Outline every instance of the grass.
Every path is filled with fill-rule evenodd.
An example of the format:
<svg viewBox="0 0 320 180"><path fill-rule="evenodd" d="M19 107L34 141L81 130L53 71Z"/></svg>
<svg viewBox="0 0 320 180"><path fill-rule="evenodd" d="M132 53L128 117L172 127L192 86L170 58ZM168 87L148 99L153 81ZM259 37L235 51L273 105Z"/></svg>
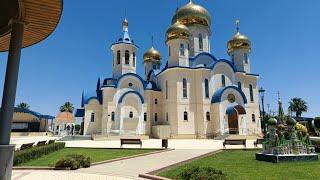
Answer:
<svg viewBox="0 0 320 180"><path fill-rule="evenodd" d="M255 153L258 151L252 151L234 150L232 151L225 151L212 156L203 158L192 162L159 174L158 175L169 178L175 179L182 170L187 167L194 166L210 166L223 171L227 175L229 179L235 179L239 180L244 179L255 179L259 180L268 179L309 179L307 180L316 179L320 179L320 161L306 162L294 162L282 163L276 164L267 162L263 162L255 160Z"/></svg>
<svg viewBox="0 0 320 180"><path fill-rule="evenodd" d="M78 148L64 148L62 149L57 151L43 156L39 158L19 165L20 166L36 166L53 167L56 161L60 159L60 158L69 154L78 153L76 154L80 154L91 157L92 162L96 162L108 160L135 155L151 152L155 151L157 150L147 149L149 150L143 149L100 149Z"/></svg>

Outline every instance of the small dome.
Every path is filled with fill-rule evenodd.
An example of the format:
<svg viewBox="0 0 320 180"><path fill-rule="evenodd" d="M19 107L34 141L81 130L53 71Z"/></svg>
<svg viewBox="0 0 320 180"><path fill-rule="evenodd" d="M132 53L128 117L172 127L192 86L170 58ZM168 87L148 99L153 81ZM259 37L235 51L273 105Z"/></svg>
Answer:
<svg viewBox="0 0 320 180"><path fill-rule="evenodd" d="M287 121L287 125L295 125L296 124L296 120L294 118L290 117L289 117Z"/></svg>
<svg viewBox="0 0 320 180"><path fill-rule="evenodd" d="M270 118L268 121L268 125L277 125L277 120L274 118Z"/></svg>
<svg viewBox="0 0 320 180"><path fill-rule="evenodd" d="M182 24L186 25L199 24L207 26L210 26L211 22L211 17L208 11L203 7L199 5L195 4L190 0L189 3L182 7L177 10L173 18L172 19L172 23L173 25L176 21L180 21Z"/></svg>
<svg viewBox="0 0 320 180"><path fill-rule="evenodd" d="M230 53L236 49L246 49L250 51L251 51L251 42L247 36L240 34L240 32L237 32L233 37L232 39L228 41L228 53L230 56Z"/></svg>
<svg viewBox="0 0 320 180"><path fill-rule="evenodd" d="M72 113L68 112L60 112L55 119L56 120L56 124L67 123L74 123L75 121L75 119Z"/></svg>
<svg viewBox="0 0 320 180"><path fill-rule="evenodd" d="M186 26L182 24L178 21L175 23L170 27L169 28L166 33L166 41L168 41L172 39L188 39L190 35L190 31L189 30Z"/></svg>
<svg viewBox="0 0 320 180"><path fill-rule="evenodd" d="M145 62L151 60L155 60L160 61L161 59L161 54L153 47L151 47L144 55L143 57L144 61Z"/></svg>

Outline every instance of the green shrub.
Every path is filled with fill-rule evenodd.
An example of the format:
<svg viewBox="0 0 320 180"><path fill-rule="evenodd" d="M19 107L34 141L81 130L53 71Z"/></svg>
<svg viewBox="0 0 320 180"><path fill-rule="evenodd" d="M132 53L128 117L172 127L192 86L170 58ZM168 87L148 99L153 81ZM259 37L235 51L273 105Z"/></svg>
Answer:
<svg viewBox="0 0 320 180"><path fill-rule="evenodd" d="M225 180L229 179L227 177L222 171L214 169L215 168L209 167L191 167L185 169L178 175L177 179L190 180Z"/></svg>
<svg viewBox="0 0 320 180"><path fill-rule="evenodd" d="M83 155L79 154L69 154L57 161L55 165L55 168L71 168L69 169L73 170L77 169L81 167L85 168L90 167L91 161L90 157L87 157Z"/></svg>
<svg viewBox="0 0 320 180"><path fill-rule="evenodd" d="M80 166L85 168L90 167L91 161L90 157L85 157L84 155L78 154L69 154L71 155L67 155L67 157L70 157L74 159L78 162L79 162Z"/></svg>
<svg viewBox="0 0 320 180"><path fill-rule="evenodd" d="M71 170L75 170L79 168L80 168L80 163L73 158L71 157L64 157L62 158L56 162L55 167L56 168L70 168Z"/></svg>
<svg viewBox="0 0 320 180"><path fill-rule="evenodd" d="M16 166L20 164L24 163L33 159L36 159L42 156L50 153L56 151L65 147L65 143L61 142L57 142L59 143L54 143L41 146L32 147L32 148L19 151L15 152L14 155L13 165Z"/></svg>
<svg viewBox="0 0 320 180"><path fill-rule="evenodd" d="M320 129L320 117L315 117L314 122L315 127L318 129Z"/></svg>

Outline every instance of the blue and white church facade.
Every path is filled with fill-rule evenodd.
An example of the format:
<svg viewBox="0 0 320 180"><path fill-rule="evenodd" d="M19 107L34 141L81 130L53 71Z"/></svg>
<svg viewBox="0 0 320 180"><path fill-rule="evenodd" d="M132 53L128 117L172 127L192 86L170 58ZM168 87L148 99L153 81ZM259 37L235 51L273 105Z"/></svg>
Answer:
<svg viewBox="0 0 320 180"><path fill-rule="evenodd" d="M166 44L168 48L168 60L164 62L159 52L152 46L143 56L144 72L143 77L136 73L138 47L129 35L129 24L127 20L123 20L123 36L110 46L113 54L112 67L112 77L106 78L102 81L98 80L96 89L93 93L84 92L82 98L82 107L77 109L76 116L83 118L84 126L84 135L92 135L97 133L114 134L131 134L162 138L210 138L228 133L233 134L247 135L260 134L261 128L257 82L260 75L251 73L250 61L251 45L249 38L241 34L238 26L235 34L227 43L229 59L217 59L211 52L211 16L205 8L190 1L190 2L178 9L173 17L172 22L166 33ZM165 63L164 68L160 68L161 63Z"/></svg>

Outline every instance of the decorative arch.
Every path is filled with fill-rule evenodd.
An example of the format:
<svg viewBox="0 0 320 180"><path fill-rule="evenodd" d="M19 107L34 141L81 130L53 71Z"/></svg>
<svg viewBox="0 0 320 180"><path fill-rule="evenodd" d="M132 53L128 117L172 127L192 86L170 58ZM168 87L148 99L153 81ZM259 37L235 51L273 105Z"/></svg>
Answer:
<svg viewBox="0 0 320 180"><path fill-rule="evenodd" d="M227 108L226 113L228 115L232 115L234 112L235 110L239 116L240 115L246 114L246 111L243 106L239 105L234 105L236 106L231 106Z"/></svg>
<svg viewBox="0 0 320 180"><path fill-rule="evenodd" d="M192 63L192 67L197 67L197 65L202 64L207 64L205 65L209 66L213 65L216 61L218 61L212 54L205 52L201 53L200 53L194 57L192 57L189 59Z"/></svg>
<svg viewBox="0 0 320 180"><path fill-rule="evenodd" d="M118 99L118 104L122 103L124 99L127 95L132 94L136 95L140 100L143 105L144 103L144 98L143 97L139 92L135 91L128 91L126 92L120 96L119 101Z"/></svg>
<svg viewBox="0 0 320 180"><path fill-rule="evenodd" d="M127 78L131 78L136 79L139 84L138 87L139 89L144 90L146 89L146 84L144 80L138 75L134 73L129 73L122 75L118 80L115 86L117 88L119 88L122 83L121 82Z"/></svg>
<svg viewBox="0 0 320 180"><path fill-rule="evenodd" d="M224 87L217 90L212 97L211 102L212 103L217 103L221 102L221 98L224 92L228 89L232 89L238 92L241 96L243 100L244 104L247 104L247 99L245 95L242 90L241 91L238 87L232 86L226 86L228 87Z"/></svg>

